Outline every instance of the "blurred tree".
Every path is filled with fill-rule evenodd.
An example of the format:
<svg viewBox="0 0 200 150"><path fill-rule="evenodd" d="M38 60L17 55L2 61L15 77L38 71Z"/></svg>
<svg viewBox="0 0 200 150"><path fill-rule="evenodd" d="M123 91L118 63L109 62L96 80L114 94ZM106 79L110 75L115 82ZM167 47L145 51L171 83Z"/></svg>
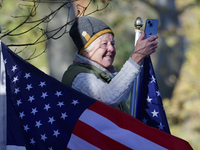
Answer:
<svg viewBox="0 0 200 150"><path fill-rule="evenodd" d="M156 1L152 6L150 2L144 1L144 2L149 4L152 8L153 7L159 16L160 24L159 32L160 36L160 46L159 44L160 50L158 51L157 62L155 68L157 79L160 89L163 98L169 98L169 100L172 96L173 90L176 84L179 77L181 68L184 62L184 56L186 48L185 41L186 40L181 31L182 27L180 23L178 18L180 14L180 11L178 11L175 4L175 0L171 0L169 1L165 0L163 1Z"/></svg>
<svg viewBox="0 0 200 150"><path fill-rule="evenodd" d="M33 4L19 1L15 1L16 7L13 8L13 0L8 0L3 2L2 7L0 10L1 11L0 15L1 19L0 24L2 28L1 36L1 40L7 45L14 51L26 60L30 62L35 63L36 66L43 69L45 71L47 71L46 66L45 55L40 55L45 52L45 45L46 44L37 42L36 38L37 40L40 36L40 41L45 39L40 35L44 34L40 31L41 25L35 22L33 22L33 18L36 20L40 19L35 14L35 10L38 6ZM41 62L39 65L37 56L41 56ZM31 45L31 49L29 46L27 45ZM36 59L31 59L34 58Z"/></svg>
<svg viewBox="0 0 200 150"><path fill-rule="evenodd" d="M48 64L49 62L49 75L53 77L60 81L61 81L62 76L67 67L72 63L74 54L75 54L75 48L71 39L69 36L68 31L69 31L70 23L69 24L67 23L76 18L74 8L72 5L72 3L68 3L64 8L64 9L59 10L54 17L54 18L50 23L46 25L46 29L53 32L48 32L47 35L49 37L54 36L54 38L50 38L47 42ZM67 2L67 0L63 0L63 2L59 3L60 1L58 3L54 0L50 0L53 2L49 3L42 3L41 7L40 8L40 15L44 14L48 14L52 11L57 9L62 4L66 2ZM66 24L66 26L62 28L59 27L61 27ZM57 30L54 29L59 29Z"/></svg>

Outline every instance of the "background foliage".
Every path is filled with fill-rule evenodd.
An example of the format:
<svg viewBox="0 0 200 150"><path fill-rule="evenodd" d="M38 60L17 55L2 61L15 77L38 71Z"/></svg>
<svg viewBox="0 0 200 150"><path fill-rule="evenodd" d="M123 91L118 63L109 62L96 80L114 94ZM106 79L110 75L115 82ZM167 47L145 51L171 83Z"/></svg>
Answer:
<svg viewBox="0 0 200 150"><path fill-rule="evenodd" d="M28 3L21 1L7 0L2 2L2 7L0 10L0 15L1 19L0 24L2 28L2 31L1 36L17 27L19 25L26 19L30 11L30 7L28 6L32 3ZM17 44L32 43L41 35L41 31L38 29L42 26L38 26L36 29L26 33L22 35L13 36L13 34L18 34L23 32L29 29L30 28L30 24L29 23L23 25L13 32L10 36L6 36L2 38L1 37L2 43L3 42L8 45L13 44ZM29 59L32 54L34 53L35 57L36 56L42 52L45 48L45 43L41 43L41 44L34 45L30 47L23 46L21 47L16 47L14 46L10 47L10 48L25 59ZM29 60L29 62L34 64L35 66L40 68L46 72L48 72L47 65L47 60L45 55L41 55L41 56L34 59ZM37 14L34 19L38 19L41 17ZM29 20L32 21L32 18ZM16 3L15 4L15 5L12 4ZM31 24L34 25L36 24Z"/></svg>
<svg viewBox="0 0 200 150"><path fill-rule="evenodd" d="M188 141L195 150L200 150L200 120L199 122L200 114L200 86L199 81L200 67L199 63L200 57L200 53L199 49L200 45L200 6L198 0L148 0L135 0L101 1L95 0L89 7L86 14L95 10L97 6L101 8L102 7L109 2L108 8L90 15L100 18L105 21L114 30L117 51L117 55L114 64L119 71L123 64L134 51L134 45L135 31L134 22L137 17L142 17L143 21L149 18L154 18L159 20L160 22L158 33L159 39L159 47L156 53L151 56L158 79L159 88L161 89L161 97L163 94L163 100L171 131L172 134ZM4 0L0 12L1 19L0 24L4 31L13 29L17 25L22 22L23 18L14 18L10 16L26 14L27 12L24 7L18 7L20 3L25 3L19 0L17 4L15 0ZM38 30L27 33L24 37L6 37L2 39L5 44L27 42L33 41L41 32ZM44 53L44 54L30 61L33 64L45 72L50 74L50 72L48 63L54 58L48 57L48 53ZM35 45L35 47L29 47L21 53L18 54L27 59L37 47L37 53L44 50L46 45L44 44ZM47 12L42 9L39 9L35 18L39 18ZM76 2L84 6L88 5L88 0L84 0ZM20 48L12 47L13 50L17 52L24 48ZM24 26L24 28L20 28L17 32L25 30L29 26ZM73 58L73 55L68 56ZM64 52L62 55L66 55Z"/></svg>

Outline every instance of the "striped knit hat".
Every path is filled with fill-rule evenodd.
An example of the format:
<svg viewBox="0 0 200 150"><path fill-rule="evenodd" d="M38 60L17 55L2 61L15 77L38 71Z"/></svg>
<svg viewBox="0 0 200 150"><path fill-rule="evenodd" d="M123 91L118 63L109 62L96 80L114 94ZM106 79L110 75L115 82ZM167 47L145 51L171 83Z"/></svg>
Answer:
<svg viewBox="0 0 200 150"><path fill-rule="evenodd" d="M106 33L112 33L114 36L114 34L109 26L104 23L103 21L90 16L84 16L77 18L77 19L72 26L69 32L70 35L73 40L73 41L78 49L78 53L81 54L83 50L89 46L92 42L100 36Z"/></svg>

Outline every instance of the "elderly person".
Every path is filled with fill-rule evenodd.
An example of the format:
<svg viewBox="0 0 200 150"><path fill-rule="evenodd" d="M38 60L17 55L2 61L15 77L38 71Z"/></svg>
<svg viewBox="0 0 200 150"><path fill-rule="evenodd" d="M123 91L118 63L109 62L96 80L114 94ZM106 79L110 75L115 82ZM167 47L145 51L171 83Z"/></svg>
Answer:
<svg viewBox="0 0 200 150"><path fill-rule="evenodd" d="M101 20L88 16L82 16L77 19L72 26L70 30L70 35L74 42L78 50L74 58L74 62L69 67L63 76L62 81L65 84L72 87L74 89L87 95L108 105L112 106L125 112L130 114L130 112L124 101L125 97L130 93L134 80L140 72L141 68L141 63L144 58L149 55L155 52L155 50L157 47L157 43L156 39L158 38L156 35L144 40L144 32L138 40L133 53L130 58L126 61L121 70L117 73L113 65L112 66L116 53L114 37L114 34L110 27Z"/></svg>

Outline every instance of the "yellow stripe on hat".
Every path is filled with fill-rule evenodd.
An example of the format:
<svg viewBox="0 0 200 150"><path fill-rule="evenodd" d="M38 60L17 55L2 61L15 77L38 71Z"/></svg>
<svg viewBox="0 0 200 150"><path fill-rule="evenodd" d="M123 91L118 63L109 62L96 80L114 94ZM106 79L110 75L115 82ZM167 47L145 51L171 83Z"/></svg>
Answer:
<svg viewBox="0 0 200 150"><path fill-rule="evenodd" d="M91 38L89 34L85 31L84 32L83 30L82 35L86 40L87 41L89 41L90 37Z"/></svg>
<svg viewBox="0 0 200 150"><path fill-rule="evenodd" d="M114 36L114 34L111 29L103 29L105 30L101 30L101 31L97 33L93 36L90 38L90 35L86 32L83 31L82 34L85 38L87 41L87 42L80 51L79 54L81 54L83 50L87 48L92 42L100 36L106 33L112 33Z"/></svg>

